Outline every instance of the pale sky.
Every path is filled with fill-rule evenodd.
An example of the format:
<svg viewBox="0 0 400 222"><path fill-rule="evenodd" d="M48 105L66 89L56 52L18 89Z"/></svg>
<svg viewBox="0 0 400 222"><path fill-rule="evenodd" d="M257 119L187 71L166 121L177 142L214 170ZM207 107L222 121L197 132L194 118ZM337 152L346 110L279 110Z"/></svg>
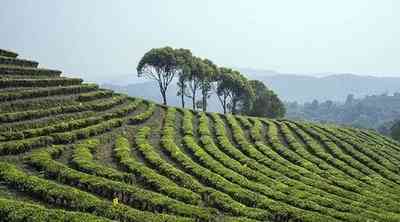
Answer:
<svg viewBox="0 0 400 222"><path fill-rule="evenodd" d="M225 0L114 0L0 0L0 47L17 51L24 57L38 60L43 66L60 69L68 73L88 79L106 79L118 74L134 73L137 64L142 55L151 48L167 46L191 49L195 55L209 58L221 66L240 67L274 70L289 73L348 73L393 76L400 76L400 0Z"/></svg>

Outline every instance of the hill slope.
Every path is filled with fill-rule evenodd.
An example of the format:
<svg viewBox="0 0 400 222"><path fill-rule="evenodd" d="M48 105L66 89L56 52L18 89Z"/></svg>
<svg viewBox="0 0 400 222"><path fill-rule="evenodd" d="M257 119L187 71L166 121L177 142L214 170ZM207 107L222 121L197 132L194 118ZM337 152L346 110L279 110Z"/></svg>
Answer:
<svg viewBox="0 0 400 222"><path fill-rule="evenodd" d="M368 131L298 122L196 112L161 106L147 101L129 97L99 88L95 85L85 84L79 79L61 77L61 71L37 68L37 62L18 59L16 53L0 50L0 221L250 221L400 221L400 177L399 173L400 145L391 140Z"/></svg>

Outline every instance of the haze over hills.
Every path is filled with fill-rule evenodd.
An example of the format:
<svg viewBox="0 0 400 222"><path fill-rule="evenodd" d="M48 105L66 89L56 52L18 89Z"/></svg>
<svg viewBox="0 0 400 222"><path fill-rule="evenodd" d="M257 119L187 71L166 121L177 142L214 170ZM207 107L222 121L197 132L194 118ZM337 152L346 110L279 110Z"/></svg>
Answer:
<svg viewBox="0 0 400 222"><path fill-rule="evenodd" d="M282 100L291 102L296 101L300 103L309 102L315 99L321 101L329 100L341 102L344 102L348 94L352 94L357 98L372 95L387 93L392 94L400 91L400 77L382 77L348 74L317 74L316 76L295 74L286 74L273 71L253 69L237 69L242 73L246 75L249 79L255 79L263 81L269 87L277 93ZM137 78L135 74L130 75L121 75L125 76L119 79L115 77L113 81L103 81L103 87L114 89L118 91L125 92L132 96L139 96L150 99L159 101L160 96L156 84L152 82L136 82ZM171 99L171 104L175 105L179 104L177 98L175 101L176 84L172 83L169 91Z"/></svg>

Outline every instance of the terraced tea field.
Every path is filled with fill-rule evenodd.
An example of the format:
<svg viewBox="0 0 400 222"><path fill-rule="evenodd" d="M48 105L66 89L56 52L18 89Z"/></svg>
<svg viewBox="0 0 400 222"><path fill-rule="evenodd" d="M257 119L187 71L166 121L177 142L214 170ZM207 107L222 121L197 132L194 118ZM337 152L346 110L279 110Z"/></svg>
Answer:
<svg viewBox="0 0 400 222"><path fill-rule="evenodd" d="M300 122L198 112L159 105L139 98L132 98L100 88L96 85L83 83L81 79L61 77L61 71L39 68L37 62L17 58L16 53L0 49L0 221L232 221L308 221L400 221L400 144L370 131Z"/></svg>

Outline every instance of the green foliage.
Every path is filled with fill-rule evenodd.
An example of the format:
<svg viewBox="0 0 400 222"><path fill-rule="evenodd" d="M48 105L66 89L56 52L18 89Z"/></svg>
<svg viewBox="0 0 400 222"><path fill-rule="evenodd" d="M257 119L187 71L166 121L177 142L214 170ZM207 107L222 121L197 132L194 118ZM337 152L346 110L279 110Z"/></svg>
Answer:
<svg viewBox="0 0 400 222"><path fill-rule="evenodd" d="M147 167L143 164L141 164L134 159L130 157L130 148L129 141L125 138L120 136L117 137L114 151L121 164L128 169L128 171L134 174L137 179L136 180L157 191L163 193L172 198L180 200L187 203L195 205L199 205L201 199L199 195L189 190L182 188L178 186L168 179L158 174L152 169ZM147 141L147 137L149 132L147 128L142 128L138 133L136 139L136 143L140 150L154 149Z"/></svg>
<svg viewBox="0 0 400 222"><path fill-rule="evenodd" d="M158 83L161 95L163 100L163 104L166 105L167 103L166 92L171 82L177 73L181 71L182 67L181 63L184 60L185 54L191 54L190 51L179 49L177 50L170 47L166 47L162 48L158 48L152 49L143 56L139 63L137 67L137 72L139 77L144 76L150 79L154 80Z"/></svg>
<svg viewBox="0 0 400 222"><path fill-rule="evenodd" d="M152 116L155 111L156 107L156 104L151 102L147 102L146 100L147 108L144 112L143 112L129 119L130 123L135 124L142 123L147 120Z"/></svg>
<svg viewBox="0 0 400 222"><path fill-rule="evenodd" d="M48 87L50 88L44 88L30 89L19 92L13 92L15 91L7 92L0 92L0 102L13 101L13 100L26 99L42 97L61 95L71 94L78 93L87 92L98 89L98 86L94 84L80 84L82 85L72 86L68 86L62 87L64 86L59 86L54 88Z"/></svg>
<svg viewBox="0 0 400 222"><path fill-rule="evenodd" d="M55 209L48 209L38 205L25 203L24 202L7 199L0 198L0 221L9 222L78 222L82 221L105 222L111 222L111 220L86 213L74 212L67 211Z"/></svg>
<svg viewBox="0 0 400 222"><path fill-rule="evenodd" d="M285 116L285 109L284 105L275 93L271 90L266 87L263 82L256 80L250 80L249 83L254 93L255 97L246 97L243 105L241 108L241 113L251 116L255 116L271 118L279 118Z"/></svg>
<svg viewBox="0 0 400 222"><path fill-rule="evenodd" d="M1 88L22 87L46 87L59 86L63 86L78 85L84 81L82 79L72 78L52 78L50 79L0 79L0 86Z"/></svg>

